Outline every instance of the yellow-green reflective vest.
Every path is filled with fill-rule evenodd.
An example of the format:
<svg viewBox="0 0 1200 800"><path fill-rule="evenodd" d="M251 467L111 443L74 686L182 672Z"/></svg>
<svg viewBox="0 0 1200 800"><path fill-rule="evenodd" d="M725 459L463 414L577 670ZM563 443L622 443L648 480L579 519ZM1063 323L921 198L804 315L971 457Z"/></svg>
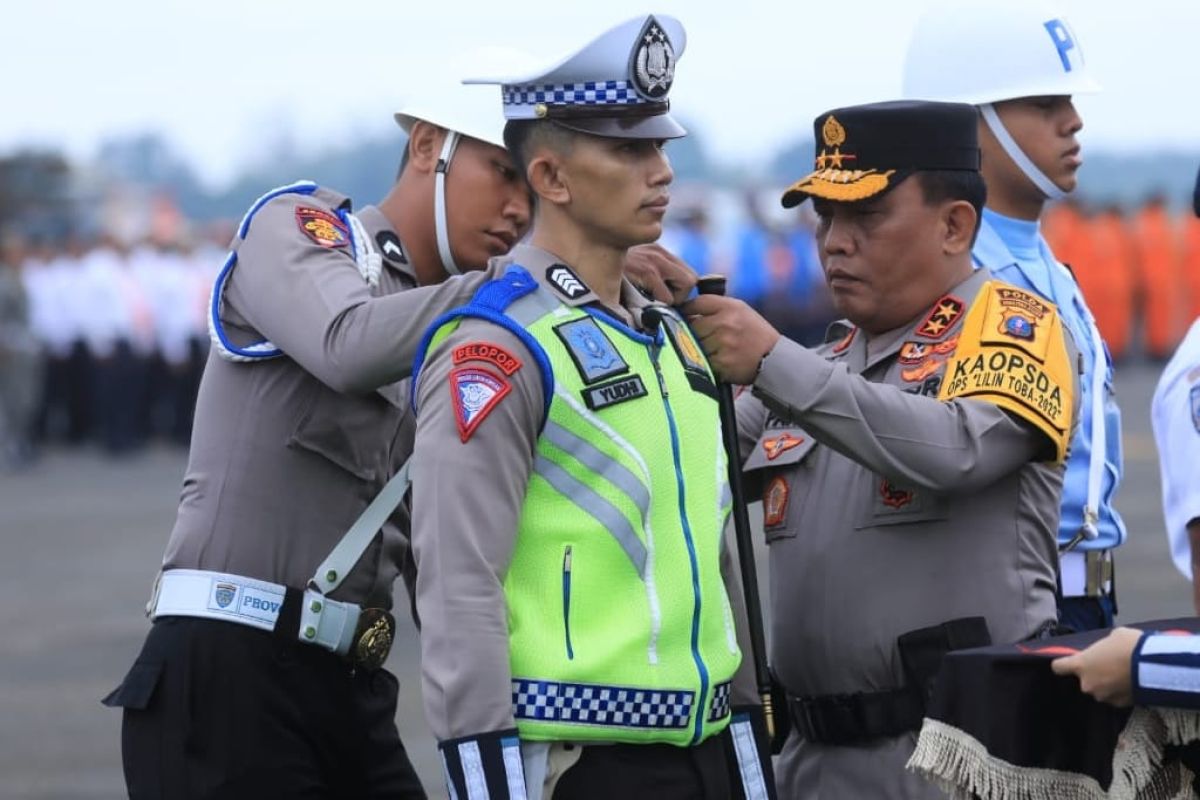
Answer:
<svg viewBox="0 0 1200 800"><path fill-rule="evenodd" d="M666 309L655 337L639 333L602 313L562 305L518 266L499 279L536 288L505 306L503 319L477 301L454 313L427 338L434 349L465 316L481 316L503 325L523 339L542 369L548 408L523 506L513 558L505 578L515 719L521 739L696 744L728 725L730 682L741 658L719 564L722 532L731 504L713 375L695 341L679 316Z"/></svg>

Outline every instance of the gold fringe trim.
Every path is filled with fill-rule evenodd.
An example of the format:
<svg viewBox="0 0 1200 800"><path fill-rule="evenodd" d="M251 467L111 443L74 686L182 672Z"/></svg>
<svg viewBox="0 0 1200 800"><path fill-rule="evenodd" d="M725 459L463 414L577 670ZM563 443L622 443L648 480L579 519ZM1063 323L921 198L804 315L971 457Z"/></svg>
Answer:
<svg viewBox="0 0 1200 800"><path fill-rule="evenodd" d="M1165 728L1168 744L1185 745L1194 741L1200 740L1200 711L1192 710L1160 708L1156 710Z"/></svg>
<svg viewBox="0 0 1200 800"><path fill-rule="evenodd" d="M991 756L980 742L961 730L932 719L925 719L916 749L905 767L931 781L955 800L1079 800L1134 800L1186 800L1191 797L1191 772L1177 763L1162 769L1163 748L1167 742L1167 726L1154 710L1136 709L1118 740L1114 755L1112 784L1107 792L1090 776L1052 769L1020 767ZM1191 729L1200 733L1200 721L1193 719Z"/></svg>
<svg viewBox="0 0 1200 800"><path fill-rule="evenodd" d="M881 192L888 187L890 177L896 170L891 170L881 173L875 171L824 169L812 173L799 180L786 190L785 195L797 192L825 199L841 202L850 202L865 199Z"/></svg>

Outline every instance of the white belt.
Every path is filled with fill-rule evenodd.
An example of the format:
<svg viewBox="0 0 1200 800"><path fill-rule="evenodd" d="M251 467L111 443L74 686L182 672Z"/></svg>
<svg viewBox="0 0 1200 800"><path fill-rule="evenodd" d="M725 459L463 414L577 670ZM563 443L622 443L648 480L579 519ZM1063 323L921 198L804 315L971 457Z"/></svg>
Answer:
<svg viewBox="0 0 1200 800"><path fill-rule="evenodd" d="M1104 562L1112 556L1106 551L1081 551L1076 549L1059 554L1062 593L1063 597L1077 597L1096 596L1101 593L1110 594L1112 590L1111 569L1104 570ZM1091 556L1092 581L1089 588L1089 552Z"/></svg>
<svg viewBox="0 0 1200 800"><path fill-rule="evenodd" d="M221 620L245 625L267 631L274 631L285 597L286 586L235 575L200 570L174 569L162 573L151 606L151 619L167 616L185 616ZM330 600L315 590L309 589L304 592L297 638L301 642L320 646L333 652L344 655L350 651L361 610L357 604Z"/></svg>

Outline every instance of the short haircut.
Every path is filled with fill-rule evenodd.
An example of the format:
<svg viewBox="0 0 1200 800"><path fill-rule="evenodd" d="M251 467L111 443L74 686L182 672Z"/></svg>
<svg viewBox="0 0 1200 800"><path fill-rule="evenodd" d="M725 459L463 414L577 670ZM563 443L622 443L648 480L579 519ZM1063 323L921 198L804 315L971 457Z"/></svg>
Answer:
<svg viewBox="0 0 1200 800"><path fill-rule="evenodd" d="M506 123L503 136L506 147L522 175L526 175L531 154L539 147L546 147L563 154L569 153L575 139L578 134L549 120L511 120Z"/></svg>
<svg viewBox="0 0 1200 800"><path fill-rule="evenodd" d="M982 213L987 197L987 188L981 173L971 170L922 170L915 173L915 177L921 187L924 199L927 204L933 205L948 201L965 201L971 204L977 215L976 225L972 240L977 236L982 220Z"/></svg>

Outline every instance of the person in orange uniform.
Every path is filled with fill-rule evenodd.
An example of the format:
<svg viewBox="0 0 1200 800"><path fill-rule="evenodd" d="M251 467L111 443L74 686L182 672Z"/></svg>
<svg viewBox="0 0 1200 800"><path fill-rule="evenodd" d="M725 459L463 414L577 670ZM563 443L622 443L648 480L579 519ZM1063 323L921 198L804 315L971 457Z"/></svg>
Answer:
<svg viewBox="0 0 1200 800"><path fill-rule="evenodd" d="M1121 208L1116 205L1108 205L1092 218L1086 228L1086 232L1090 237L1093 256L1089 262L1083 262L1073 271L1096 318L1097 324L1113 358L1119 360L1127 354L1132 324L1134 290L1135 286L1134 267L1136 256L1132 237Z"/></svg>
<svg viewBox="0 0 1200 800"><path fill-rule="evenodd" d="M1135 235L1144 290L1143 316L1146 354L1153 358L1164 360L1170 356L1180 338L1183 313L1180 286L1180 252L1177 231L1162 196L1153 196L1135 219Z"/></svg>

